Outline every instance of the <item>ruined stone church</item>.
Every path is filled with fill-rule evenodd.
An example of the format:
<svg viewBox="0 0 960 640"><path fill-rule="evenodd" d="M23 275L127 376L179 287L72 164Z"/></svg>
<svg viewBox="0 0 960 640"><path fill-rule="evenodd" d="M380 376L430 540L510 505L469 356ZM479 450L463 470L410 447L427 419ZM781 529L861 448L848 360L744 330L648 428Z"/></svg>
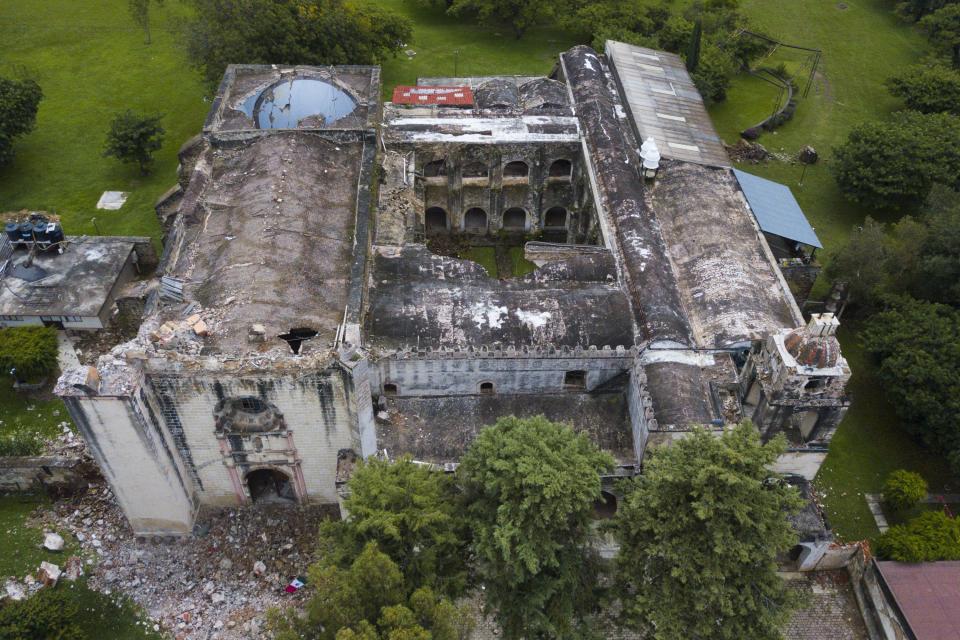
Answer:
<svg viewBox="0 0 960 640"><path fill-rule="evenodd" d="M766 439L783 432L791 445L777 469L812 478L849 403L845 390L850 371L836 341L837 321L827 313L805 319L682 62L674 55L609 41L603 56L584 46L562 53L549 77L420 78L416 85L392 88L392 100L384 103L378 67L232 66L227 70L200 136L182 147L178 185L157 204L166 236L155 281L145 295L138 336L100 357L96 366L66 370L56 387L138 536L189 535L199 507L243 505L260 500L337 503L355 460L371 456L405 456L451 471L478 430L503 415L544 415L586 433L618 462L611 478L641 473L645 453L701 425L717 430L750 418Z"/></svg>

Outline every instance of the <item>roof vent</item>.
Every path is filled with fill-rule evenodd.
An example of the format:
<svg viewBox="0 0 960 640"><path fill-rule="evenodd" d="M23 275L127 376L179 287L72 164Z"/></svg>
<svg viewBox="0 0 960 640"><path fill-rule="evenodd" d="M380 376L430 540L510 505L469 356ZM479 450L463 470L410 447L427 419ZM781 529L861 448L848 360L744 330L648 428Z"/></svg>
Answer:
<svg viewBox="0 0 960 640"><path fill-rule="evenodd" d="M653 137L648 137L643 143L639 153L642 163L642 167L643 177L647 179L655 179L659 169L661 156L659 150Z"/></svg>

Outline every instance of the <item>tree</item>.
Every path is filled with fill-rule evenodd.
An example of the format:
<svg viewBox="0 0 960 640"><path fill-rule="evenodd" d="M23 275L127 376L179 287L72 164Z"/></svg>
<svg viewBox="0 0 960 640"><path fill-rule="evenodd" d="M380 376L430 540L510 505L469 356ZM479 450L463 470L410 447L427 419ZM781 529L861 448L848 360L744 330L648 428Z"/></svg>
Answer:
<svg viewBox="0 0 960 640"><path fill-rule="evenodd" d="M893 526L877 538L874 545L877 556L881 559L912 563L951 560L960 560L960 520L948 516L941 511L924 513L905 524Z"/></svg>
<svg viewBox="0 0 960 640"><path fill-rule="evenodd" d="M321 529L321 554L342 566L350 565L368 543L373 542L400 567L408 585L431 586L451 596L460 595L466 583L466 536L465 523L459 512L452 476L416 464L407 458L396 462L372 459L362 463L355 469L349 481L350 495L344 503L351 517L343 521L325 523Z"/></svg>
<svg viewBox="0 0 960 640"><path fill-rule="evenodd" d="M373 543L368 543L348 568L322 562L312 565L308 571L310 587L313 591L302 615L292 610L270 612L269 623L277 640L298 640L303 638L323 640L466 640L472 629L472 620L466 608L457 607L428 588L421 587L408 596L400 568Z"/></svg>
<svg viewBox="0 0 960 640"><path fill-rule="evenodd" d="M195 17L186 24L184 33L189 59L199 68L210 83L217 84L228 64L300 64L309 65L374 64L403 48L412 35L412 24L407 20L373 3L368 4L353 0L191 0Z"/></svg>
<svg viewBox="0 0 960 640"><path fill-rule="evenodd" d="M691 36L686 58L686 68L691 73L696 72L699 64L701 48L702 30L702 22L698 19L694 24L694 28Z"/></svg>
<svg viewBox="0 0 960 640"><path fill-rule="evenodd" d="M482 430L462 458L457 474L463 492L464 509L474 535L473 547L487 600L507 638L565 638L580 637L574 626L589 605L589 580L583 577L590 566L584 544L587 539L592 504L600 497L600 473L612 466L612 459L597 449L584 434L575 434L570 427L551 422L541 416L527 419L507 417Z"/></svg>
<svg viewBox="0 0 960 640"><path fill-rule="evenodd" d="M861 332L861 339L866 350L879 366L878 375L904 427L934 450L946 456L955 471L960 471L960 423L956 420L960 412L960 313L948 306L901 297L888 300L888 308L870 317Z"/></svg>
<svg viewBox="0 0 960 640"><path fill-rule="evenodd" d="M56 371L58 366L58 347L56 330L50 327L16 327L0 329L0 367L4 373L10 373L19 381L36 380Z"/></svg>
<svg viewBox="0 0 960 640"><path fill-rule="evenodd" d="M956 2L958 0L906 0L897 5L896 10L901 17L912 22L916 22L924 16L936 11L943 7Z"/></svg>
<svg viewBox="0 0 960 640"><path fill-rule="evenodd" d="M128 8L135 24L144 30L146 39L146 44L151 44L150 15L150 8L154 3L158 6L162 6L164 0L128 0Z"/></svg>
<svg viewBox="0 0 960 640"><path fill-rule="evenodd" d="M802 504L797 492L768 469L785 447L782 438L763 445L755 428L748 421L718 437L703 429L694 430L690 436L658 449L645 460L644 474L637 477L615 520L615 534L621 546L617 561L617 586L622 599L625 622L652 640L779 640L780 630L794 602L777 572L776 556L797 543L786 516Z"/></svg>
<svg viewBox="0 0 960 640"><path fill-rule="evenodd" d="M0 166L9 163L14 157L13 145L15 138L30 132L34 128L39 104L43 96L40 86L34 80L26 80L20 81L0 78Z"/></svg>
<svg viewBox="0 0 960 640"><path fill-rule="evenodd" d="M866 123L855 126L844 144L834 150L833 172L839 188L849 198L862 204L880 209L895 209L922 204L935 183L943 184L955 188L960 187L960 118L947 114L923 114L911 111L897 113L891 121Z"/></svg>
<svg viewBox="0 0 960 640"><path fill-rule="evenodd" d="M163 116L158 114L150 116L138 114L128 109L114 118L107 136L106 147L103 154L106 158L112 156L126 163L137 163L142 175L148 175L153 159L153 153L161 148L165 132L160 123Z"/></svg>
<svg viewBox="0 0 960 640"><path fill-rule="evenodd" d="M80 626L80 609L64 589L48 589L42 590L22 601L6 602L0 605L0 640L34 640L40 638L52 640L85 640L89 637Z"/></svg>
<svg viewBox="0 0 960 640"><path fill-rule="evenodd" d="M911 67L887 80L887 87L894 96L903 98L907 107L925 113L947 112L960 116L960 71L940 64L936 65Z"/></svg>
<svg viewBox="0 0 960 640"><path fill-rule="evenodd" d="M449 11L455 15L475 15L480 21L495 25L508 25L513 31L514 35L518 40L522 37L528 28L541 24L553 16L556 5L548 0L454 0Z"/></svg>
<svg viewBox="0 0 960 640"><path fill-rule="evenodd" d="M913 507L926 497L928 489L927 481L917 473L900 469L892 472L887 476L883 486L883 499L895 510L902 511Z"/></svg>
<svg viewBox="0 0 960 640"><path fill-rule="evenodd" d="M713 41L707 41L701 49L697 69L690 75L706 104L723 101L726 97L726 92L737 69L737 65L730 54L719 48Z"/></svg>
<svg viewBox="0 0 960 640"><path fill-rule="evenodd" d="M863 225L854 230L843 245L829 251L829 259L824 274L833 282L842 282L846 284L850 301L869 307L887 284L888 275L887 271L888 241L884 226L867 215Z"/></svg>
<svg viewBox="0 0 960 640"><path fill-rule="evenodd" d="M960 67L960 4L951 4L943 7L921 19L918 24L920 28L928 37L934 46L950 54L953 67Z"/></svg>

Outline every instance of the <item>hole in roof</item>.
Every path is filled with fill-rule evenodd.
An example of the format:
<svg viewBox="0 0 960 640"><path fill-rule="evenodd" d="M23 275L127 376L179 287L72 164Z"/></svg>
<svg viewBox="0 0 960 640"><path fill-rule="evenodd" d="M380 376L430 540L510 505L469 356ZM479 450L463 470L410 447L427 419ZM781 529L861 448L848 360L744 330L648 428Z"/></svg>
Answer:
<svg viewBox="0 0 960 640"><path fill-rule="evenodd" d="M313 117L321 121L317 125L327 126L353 112L357 105L356 101L345 91L327 81L311 78L292 78L272 85L263 91L247 98L240 109L256 123L257 127L263 129L288 129L297 128L302 120Z"/></svg>
<svg viewBox="0 0 960 640"><path fill-rule="evenodd" d="M300 350L303 341L308 340L316 336L318 332L309 328L293 328L288 333L279 335L278 337L286 341L289 345L294 354L298 354Z"/></svg>

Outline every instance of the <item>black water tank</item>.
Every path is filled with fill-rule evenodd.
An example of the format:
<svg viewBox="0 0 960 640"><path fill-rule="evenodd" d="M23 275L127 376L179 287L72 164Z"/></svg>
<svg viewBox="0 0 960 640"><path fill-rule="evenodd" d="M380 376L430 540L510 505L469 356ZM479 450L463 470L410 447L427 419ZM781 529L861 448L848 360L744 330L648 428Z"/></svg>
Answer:
<svg viewBox="0 0 960 640"><path fill-rule="evenodd" d="M47 242L47 230L46 232L47 224L45 221L39 221L39 220L33 223L33 234L35 242Z"/></svg>
<svg viewBox="0 0 960 640"><path fill-rule="evenodd" d="M19 231L19 225L16 221L8 220L5 225L5 231L8 239L12 242L16 242L20 240Z"/></svg>
<svg viewBox="0 0 960 640"><path fill-rule="evenodd" d="M30 222L20 222L19 229L20 241L31 242L33 238L33 224Z"/></svg>
<svg viewBox="0 0 960 640"><path fill-rule="evenodd" d="M51 243L58 243L63 241L65 237L62 227L59 223L52 223L48 225L47 234L47 240Z"/></svg>

